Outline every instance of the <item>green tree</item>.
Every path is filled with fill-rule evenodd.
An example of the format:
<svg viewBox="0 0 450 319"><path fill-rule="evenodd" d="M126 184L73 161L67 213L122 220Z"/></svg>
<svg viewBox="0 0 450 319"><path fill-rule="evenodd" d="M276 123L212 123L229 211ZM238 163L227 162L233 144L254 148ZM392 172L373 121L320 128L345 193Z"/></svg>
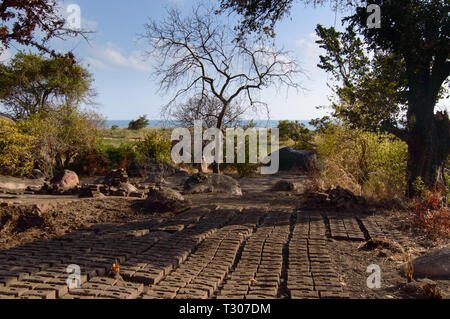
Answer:
<svg viewBox="0 0 450 319"><path fill-rule="evenodd" d="M159 162L165 162L170 163L171 159L172 142L168 137L155 130L148 133L144 138L144 140L136 143L136 151L140 157L155 160Z"/></svg>
<svg viewBox="0 0 450 319"><path fill-rule="evenodd" d="M392 77L400 82L390 82L388 86L393 93L399 89L406 94L406 126L389 127L393 132L407 142L409 154L408 171L408 195L414 195L411 185L419 176L429 188L444 183L444 175L443 164L450 152L450 121L447 112L436 112L436 105L450 72L449 52L450 54L450 25L449 16L450 0L373 0L369 3L380 5L382 13L382 28L370 28L367 22L370 14L367 10L367 1L343 1L355 7L355 14L345 19L349 23L349 29L363 37L363 41L370 49L387 57L378 62L382 75L386 75L390 64L395 67L404 64L396 73L396 68L390 67ZM255 1L221 0L222 6L235 11L244 17L241 27L245 30L262 32L261 28L262 24L250 24L254 22L270 23L269 28L289 12L293 1L262 1L264 5ZM367 91L371 95L374 88L369 86L374 84L376 90L383 86L382 82L369 80ZM403 98L402 94L397 96L390 94L389 98L394 98L388 107L399 107L398 101ZM388 114L396 114L380 107L379 111ZM277 8L285 13L273 15L269 13L277 12ZM401 89L406 79L405 91ZM380 101L385 102L385 98L381 96ZM376 113L378 107L373 106ZM388 126L393 123L385 122ZM255 10L254 6L262 11Z"/></svg>
<svg viewBox="0 0 450 319"><path fill-rule="evenodd" d="M0 118L0 171L2 174L15 175L27 175L33 168L34 163L32 154L34 139L32 136L22 133L15 124L14 122Z"/></svg>
<svg viewBox="0 0 450 319"><path fill-rule="evenodd" d="M146 115L139 117L138 119L130 122L129 125L128 129L131 130L140 130L147 127L149 125L149 121L146 116Z"/></svg>
<svg viewBox="0 0 450 319"><path fill-rule="evenodd" d="M27 54L20 52L7 64L0 64L0 101L3 105L6 112L17 119L22 119L41 112L46 112L56 108L63 104L68 105L79 105L82 103L91 104L96 92L92 88L93 79L91 74L84 68L78 64L74 58L70 55L53 58L47 58L40 54Z"/></svg>
<svg viewBox="0 0 450 319"><path fill-rule="evenodd" d="M313 139L313 135L311 131L303 124L298 121L293 121L295 122L285 120L287 121L280 121L278 127L281 140L291 140L295 143L295 147L301 149L309 149L313 147L312 141Z"/></svg>
<svg viewBox="0 0 450 319"><path fill-rule="evenodd" d="M79 155L90 151L95 148L98 136L98 128L103 121L96 113L89 111L84 111L69 105L64 105L56 109L49 112L35 114L19 122L19 126L23 132L35 137L33 157L40 168L45 172L51 174L54 167L61 169L67 168L70 163Z"/></svg>

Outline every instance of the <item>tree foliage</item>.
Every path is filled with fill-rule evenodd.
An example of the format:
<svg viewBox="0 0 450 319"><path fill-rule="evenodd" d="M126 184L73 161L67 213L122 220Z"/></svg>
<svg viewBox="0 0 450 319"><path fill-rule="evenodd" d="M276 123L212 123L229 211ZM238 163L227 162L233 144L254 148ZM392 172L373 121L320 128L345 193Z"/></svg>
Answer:
<svg viewBox="0 0 450 319"><path fill-rule="evenodd" d="M146 116L147 115L142 115L144 116L141 116L136 120L131 121L129 124L128 129L131 130L140 130L147 127L149 125L149 121Z"/></svg>
<svg viewBox="0 0 450 319"><path fill-rule="evenodd" d="M78 30L67 28L65 19L61 16L57 2L53 0L3 0L0 4L0 54L14 44L33 47L42 52L50 53L54 56L58 55L54 51L49 48L48 43L53 38L65 39L68 37L75 37L80 35L86 38L88 31Z"/></svg>
<svg viewBox="0 0 450 319"><path fill-rule="evenodd" d="M288 52L268 46L262 42L249 45L235 41L236 32L214 14L214 9L200 5L194 8L191 15L183 16L178 9L169 10L166 18L162 22L152 21L145 25L146 31L144 36L152 47L149 53L155 60L155 77L159 79L161 89L165 92L175 90L174 97L163 110L166 114L181 97L188 95L207 99L213 97L221 103L217 105L218 113L215 127L222 128L225 116L231 104L240 98L245 99L248 106L256 108L266 104L256 98L261 89L273 86L284 86L296 88L300 87L295 78L301 71L295 60L289 57Z"/></svg>
<svg viewBox="0 0 450 319"><path fill-rule="evenodd" d="M22 119L36 114L40 112L46 112L57 108L61 105L80 105L81 103L92 104L92 99L96 94L92 87L93 79L90 73L76 62L71 54L54 58L47 58L40 54L26 54L20 51L9 63L0 65L0 101L3 105L6 112L17 119Z"/></svg>
<svg viewBox="0 0 450 319"><path fill-rule="evenodd" d="M298 121L290 122L292 121L280 121L278 127L281 140L288 141L286 140L291 140L295 143L295 147L299 149L309 149L313 147L313 135L311 131L303 124Z"/></svg>
<svg viewBox="0 0 450 319"><path fill-rule="evenodd" d="M34 138L27 134L22 133L15 124L14 122L0 118L0 173L10 175L20 175L20 176L29 174L33 168L34 161L33 158L33 148Z"/></svg>

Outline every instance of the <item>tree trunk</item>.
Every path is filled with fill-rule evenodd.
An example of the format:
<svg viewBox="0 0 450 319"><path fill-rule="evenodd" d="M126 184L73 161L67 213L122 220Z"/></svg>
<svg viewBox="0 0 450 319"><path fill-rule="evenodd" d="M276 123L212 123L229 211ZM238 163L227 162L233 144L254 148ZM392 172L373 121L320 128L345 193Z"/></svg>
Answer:
<svg viewBox="0 0 450 319"><path fill-rule="evenodd" d="M408 163L408 187L407 192L409 197L414 197L418 195L417 190L413 188L413 183L420 177L423 182L428 189L439 189L445 185L444 172L444 164L450 152L450 124L447 112L439 112L434 115L434 109L435 101L428 99L428 101L419 98L414 101L410 101L410 109L408 113L409 126L410 132L408 142L409 153L410 157Z"/></svg>

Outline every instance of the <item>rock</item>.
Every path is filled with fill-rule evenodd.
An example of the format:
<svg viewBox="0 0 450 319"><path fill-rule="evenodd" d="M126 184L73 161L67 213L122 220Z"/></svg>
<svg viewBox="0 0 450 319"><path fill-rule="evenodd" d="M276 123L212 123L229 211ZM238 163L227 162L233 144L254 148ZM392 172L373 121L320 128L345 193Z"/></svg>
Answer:
<svg viewBox="0 0 450 319"><path fill-rule="evenodd" d="M57 172L54 177L51 181L52 186L62 190L67 191L75 189L79 184L79 180L78 176L75 172L67 170L63 170L65 171Z"/></svg>
<svg viewBox="0 0 450 319"><path fill-rule="evenodd" d="M421 287L419 283L415 282L411 282L413 283L408 283L403 286L402 289L404 292L411 293L417 293Z"/></svg>
<svg viewBox="0 0 450 319"><path fill-rule="evenodd" d="M31 174L34 179L44 179L45 177L45 175L41 170L37 169L33 169Z"/></svg>
<svg viewBox="0 0 450 319"><path fill-rule="evenodd" d="M129 176L132 177L138 177L146 179L158 180L176 174L179 170L169 164L155 161L155 160L146 159L144 160L139 160L132 164L128 170Z"/></svg>
<svg viewBox="0 0 450 319"><path fill-rule="evenodd" d="M308 171L316 167L317 167L317 152L313 150L297 150L289 147L285 147L278 151L280 164L279 169L281 171L289 171L295 169L299 169L304 171ZM270 165L270 162L266 165Z"/></svg>
<svg viewBox="0 0 450 319"><path fill-rule="evenodd" d="M122 183L119 185L119 189L122 190L123 190L129 193L136 193L140 191L136 188L136 187L129 183Z"/></svg>
<svg viewBox="0 0 450 319"><path fill-rule="evenodd" d="M174 190L167 187L154 187L150 188L148 196L144 204L144 209L153 212L163 213L168 212L174 212L176 213L188 209L191 205L190 201L185 199L182 194Z"/></svg>
<svg viewBox="0 0 450 319"><path fill-rule="evenodd" d="M286 192L291 191L295 192L301 190L302 186L301 188L302 184L300 183L293 182L289 181L285 181L283 180L278 182L272 187L271 191L278 192Z"/></svg>
<svg viewBox="0 0 450 319"><path fill-rule="evenodd" d="M414 275L418 277L441 278L450 279L450 244L440 249L436 249L422 256L417 258L413 261L414 269Z"/></svg>
<svg viewBox="0 0 450 319"><path fill-rule="evenodd" d="M230 194L238 196L242 196L242 192L241 188L239 184L236 180L231 177L224 175L199 173L192 176L185 182L184 187L184 193L189 194L212 193L223 193Z"/></svg>
<svg viewBox="0 0 450 319"><path fill-rule="evenodd" d="M128 183L129 180L126 171L123 169L119 169L115 170L112 170L104 179L104 184L108 186L115 186L117 187L123 183Z"/></svg>

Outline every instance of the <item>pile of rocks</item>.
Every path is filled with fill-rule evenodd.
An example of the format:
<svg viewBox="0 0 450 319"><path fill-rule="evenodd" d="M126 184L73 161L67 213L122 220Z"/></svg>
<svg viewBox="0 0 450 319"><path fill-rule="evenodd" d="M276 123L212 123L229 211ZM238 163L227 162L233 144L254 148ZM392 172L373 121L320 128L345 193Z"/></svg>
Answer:
<svg viewBox="0 0 450 319"><path fill-rule="evenodd" d="M362 209L367 206L365 198L360 196L357 196L350 191L340 187L332 188L328 190L324 193L312 193L308 194L306 200L304 204L305 207L315 209L327 209L350 210L355 210Z"/></svg>
<svg viewBox="0 0 450 319"><path fill-rule="evenodd" d="M65 171L56 172L52 180L48 183L44 183L43 187L39 191L35 192L39 194L62 195L72 195L77 194L79 187L80 182L79 181L78 175L74 172L67 170L63 170Z"/></svg>
<svg viewBox="0 0 450 319"><path fill-rule="evenodd" d="M145 194L145 190L140 190L136 188L136 187L129 183L129 179L127 174L125 170L121 169L117 169L110 172L104 179L102 183L90 184L86 184L81 187L78 192L80 197L97 197L112 196L125 197L144 198Z"/></svg>

